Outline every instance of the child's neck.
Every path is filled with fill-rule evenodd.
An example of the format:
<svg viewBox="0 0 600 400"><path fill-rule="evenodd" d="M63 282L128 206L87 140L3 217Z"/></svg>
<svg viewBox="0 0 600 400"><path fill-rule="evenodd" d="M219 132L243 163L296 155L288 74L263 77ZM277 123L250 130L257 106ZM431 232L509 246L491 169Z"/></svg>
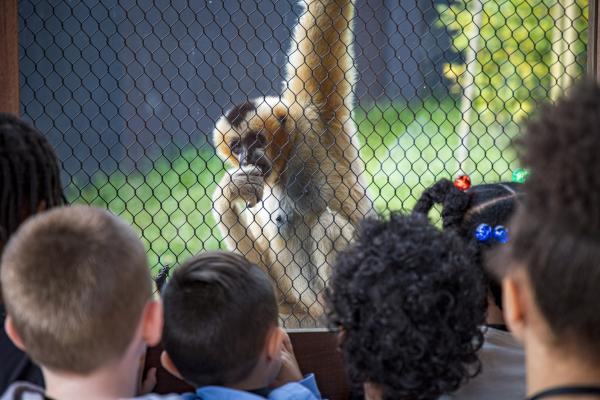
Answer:
<svg viewBox="0 0 600 400"><path fill-rule="evenodd" d="M600 365L586 360L579 356L574 352L570 352L565 348L558 350L554 349L550 349L538 341L534 341L530 340L526 345L527 390L529 396L533 395L547 389L564 386L576 386L580 385L591 386L600 386ZM598 400L599 396L583 397L578 395L578 399L585 400L589 398ZM570 396L552 398L558 400L573 398Z"/></svg>
<svg viewBox="0 0 600 400"><path fill-rule="evenodd" d="M249 391L261 389L268 387L271 383L274 377L270 376L269 372L270 368L265 362L259 361L249 376L243 380L235 384L226 386L233 389L245 391Z"/></svg>
<svg viewBox="0 0 600 400"><path fill-rule="evenodd" d="M86 398L90 400L131 398L135 396L139 380L140 362L140 352L129 349L124 357L120 360L107 366L102 367L86 375L81 375L72 373L54 372L42 367L46 388L47 396L54 399L66 400Z"/></svg>

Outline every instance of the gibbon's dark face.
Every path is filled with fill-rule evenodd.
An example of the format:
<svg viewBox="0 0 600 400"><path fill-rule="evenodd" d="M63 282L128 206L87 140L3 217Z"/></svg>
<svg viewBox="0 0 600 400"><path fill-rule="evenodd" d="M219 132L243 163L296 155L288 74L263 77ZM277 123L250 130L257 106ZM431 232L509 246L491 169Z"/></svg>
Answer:
<svg viewBox="0 0 600 400"><path fill-rule="evenodd" d="M220 157L235 167L242 167L252 165L258 167L265 178L270 177L274 179L284 170L291 147L291 142L286 128L288 109L278 97L266 97L248 101L235 106L219 119L213 132L213 142Z"/></svg>
<svg viewBox="0 0 600 400"><path fill-rule="evenodd" d="M266 153L267 140L263 132L258 132L250 130L245 132L238 138L233 138L229 144L232 153L239 160L239 164L243 167L253 165L259 168L264 176L268 176L271 172L272 164Z"/></svg>

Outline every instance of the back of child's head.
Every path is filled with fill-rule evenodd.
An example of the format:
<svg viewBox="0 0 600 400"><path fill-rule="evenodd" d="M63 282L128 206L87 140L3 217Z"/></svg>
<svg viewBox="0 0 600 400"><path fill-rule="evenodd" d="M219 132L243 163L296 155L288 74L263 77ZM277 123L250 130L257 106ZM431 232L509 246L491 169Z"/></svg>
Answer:
<svg viewBox="0 0 600 400"><path fill-rule="evenodd" d="M406 216L393 213L389 220L365 219L358 230L356 241L339 254L334 268L330 286L326 294L331 322L342 329L341 347L351 378L357 383L369 382L381 388L384 399L437 399L441 394L453 392L466 380L479 371L479 361L476 353L483 341L480 325L484 323L485 307L484 295L485 291L481 270L473 266L473 257L465 243L453 233L440 231L430 224L425 216L417 214Z"/></svg>
<svg viewBox="0 0 600 400"><path fill-rule="evenodd" d="M87 374L120 359L133 338L146 304L152 297L151 280L144 248L136 233L118 217L100 209L82 206L58 208L39 214L26 221L12 237L3 253L0 276L7 312L32 359L50 370L80 374Z"/></svg>
<svg viewBox="0 0 600 400"><path fill-rule="evenodd" d="M11 114L0 113L0 254L3 246L10 236L25 219L41 208L50 208L64 203L64 199L60 179L58 160L52 148L46 139L34 128Z"/></svg>
<svg viewBox="0 0 600 400"><path fill-rule="evenodd" d="M163 334L163 345L174 365L186 381L197 387L209 385L230 385L240 382L251 373L264 349L268 332L278 324L278 311L276 298L270 281L260 268L240 255L230 252L207 252L191 258L175 269L163 292L165 319Z"/></svg>
<svg viewBox="0 0 600 400"><path fill-rule="evenodd" d="M513 183L499 183L475 185L464 191L458 189L450 180L442 179L424 191L421 197L415 205L414 212L428 214L435 204L440 204L442 208L441 214L444 229L453 231L474 249L475 265L483 271L487 271L484 267L485 260L490 250L495 248L500 243L495 240L477 241L475 234L478 226L485 224L493 228L500 226L507 226L519 202L522 193L521 184ZM502 292L498 279L490 274L486 274L487 283L495 303L498 307L502 308Z"/></svg>
<svg viewBox="0 0 600 400"><path fill-rule="evenodd" d="M529 168L530 176L524 187L527 194L523 208L518 211L514 220L512 237L506 251L508 262L504 259L498 269L506 265L524 267L533 290L536 303L551 331L554 339L566 348L566 339L588 355L600 360L600 314L598 310L598 291L600 286L600 178L598 158L600 154L600 89L595 83L577 84L570 93L555 104L544 107L538 115L529 122L524 136L520 141L522 162Z"/></svg>

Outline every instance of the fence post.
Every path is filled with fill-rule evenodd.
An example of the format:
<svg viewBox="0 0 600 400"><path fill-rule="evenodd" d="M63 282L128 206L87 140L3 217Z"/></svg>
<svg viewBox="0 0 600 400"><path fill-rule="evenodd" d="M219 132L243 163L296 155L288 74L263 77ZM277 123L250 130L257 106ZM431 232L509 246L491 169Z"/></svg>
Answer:
<svg viewBox="0 0 600 400"><path fill-rule="evenodd" d="M19 114L19 70L18 47L18 27L17 0L1 0L0 3L0 111L5 112L9 112L15 114Z"/></svg>
<svg viewBox="0 0 600 400"><path fill-rule="evenodd" d="M599 61L600 54L598 50L598 46L600 38L600 32L598 24L599 24L600 0L589 0L589 17L588 38L587 61L587 69L588 77L597 81L600 81Z"/></svg>

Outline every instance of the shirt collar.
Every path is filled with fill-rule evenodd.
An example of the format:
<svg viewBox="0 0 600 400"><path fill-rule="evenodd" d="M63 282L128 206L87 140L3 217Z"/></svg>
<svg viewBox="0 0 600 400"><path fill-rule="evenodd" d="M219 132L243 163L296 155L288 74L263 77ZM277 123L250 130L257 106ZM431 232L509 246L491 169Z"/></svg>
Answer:
<svg viewBox="0 0 600 400"><path fill-rule="evenodd" d="M259 396L255 394L244 391L223 387L216 386L206 386L196 390L197 397L203 400L264 400L264 397Z"/></svg>

